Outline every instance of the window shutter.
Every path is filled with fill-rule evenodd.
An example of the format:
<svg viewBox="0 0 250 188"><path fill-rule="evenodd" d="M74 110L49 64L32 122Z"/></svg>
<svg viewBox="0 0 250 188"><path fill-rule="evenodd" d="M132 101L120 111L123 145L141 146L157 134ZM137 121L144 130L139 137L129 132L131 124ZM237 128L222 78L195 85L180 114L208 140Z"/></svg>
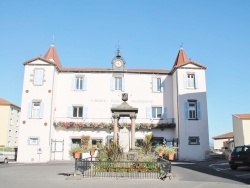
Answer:
<svg viewBox="0 0 250 188"><path fill-rule="evenodd" d="M167 120L167 107L164 107L163 111L164 109L163 114L163 120Z"/></svg>
<svg viewBox="0 0 250 188"><path fill-rule="evenodd" d="M83 90L85 90L86 92L87 88L87 77L84 77L83 80Z"/></svg>
<svg viewBox="0 0 250 188"><path fill-rule="evenodd" d="M147 107L146 110L146 118L148 119L152 119L152 108L151 107Z"/></svg>
<svg viewBox="0 0 250 188"><path fill-rule="evenodd" d="M188 102L185 102L184 106L184 110L185 112L184 111L185 115L185 119L188 119Z"/></svg>
<svg viewBox="0 0 250 188"><path fill-rule="evenodd" d="M70 119L73 115L73 107L72 106L68 106L67 109L67 117L70 117Z"/></svg>
<svg viewBox="0 0 250 188"><path fill-rule="evenodd" d="M201 107L200 102L197 102L197 117L200 121L201 117Z"/></svg>
<svg viewBox="0 0 250 188"><path fill-rule="evenodd" d="M125 80L123 76L122 81L122 91L125 91Z"/></svg>
<svg viewBox="0 0 250 188"><path fill-rule="evenodd" d="M28 103L27 116L27 118L31 118L32 116L32 103L30 103L32 102Z"/></svg>
<svg viewBox="0 0 250 188"><path fill-rule="evenodd" d="M35 69L34 72L34 85L42 85L43 83L43 70L41 69Z"/></svg>
<svg viewBox="0 0 250 188"><path fill-rule="evenodd" d="M40 112L39 117L42 118L44 117L44 103L41 102L40 105Z"/></svg>
<svg viewBox="0 0 250 188"><path fill-rule="evenodd" d="M166 80L164 79L161 84L161 92L164 92L166 88Z"/></svg>
<svg viewBox="0 0 250 188"><path fill-rule="evenodd" d="M152 86L153 92L157 92L157 78L153 77L155 78L152 78Z"/></svg>
<svg viewBox="0 0 250 188"><path fill-rule="evenodd" d="M184 73L183 75L184 87L185 89L188 88L188 81L187 74Z"/></svg>
<svg viewBox="0 0 250 188"><path fill-rule="evenodd" d="M115 78L113 77L111 77L110 82L110 90L113 91L114 91L115 87Z"/></svg>
<svg viewBox="0 0 250 188"><path fill-rule="evenodd" d="M198 89L199 87L198 76L199 75L195 74L195 88Z"/></svg>
<svg viewBox="0 0 250 188"><path fill-rule="evenodd" d="M71 79L71 90L75 90L76 88L76 82L75 84L76 80L74 75Z"/></svg>
<svg viewBox="0 0 250 188"><path fill-rule="evenodd" d="M87 119L88 117L88 107L83 107L83 119Z"/></svg>

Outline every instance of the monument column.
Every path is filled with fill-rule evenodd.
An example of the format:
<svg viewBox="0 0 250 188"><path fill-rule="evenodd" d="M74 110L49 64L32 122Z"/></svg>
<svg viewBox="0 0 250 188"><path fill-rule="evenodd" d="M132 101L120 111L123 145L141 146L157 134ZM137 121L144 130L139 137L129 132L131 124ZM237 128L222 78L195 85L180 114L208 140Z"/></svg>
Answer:
<svg viewBox="0 0 250 188"><path fill-rule="evenodd" d="M118 135L117 137L118 133L118 118L119 116L117 114L113 114L114 122L114 143L118 144L117 143Z"/></svg>
<svg viewBox="0 0 250 188"><path fill-rule="evenodd" d="M136 114L132 114L131 116L130 114L131 124L131 150L135 150L135 124Z"/></svg>

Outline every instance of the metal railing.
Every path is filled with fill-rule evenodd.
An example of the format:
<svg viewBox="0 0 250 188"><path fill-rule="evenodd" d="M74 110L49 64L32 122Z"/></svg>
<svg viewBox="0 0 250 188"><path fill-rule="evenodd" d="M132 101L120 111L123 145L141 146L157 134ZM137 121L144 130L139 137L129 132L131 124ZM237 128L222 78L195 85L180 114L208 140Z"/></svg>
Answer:
<svg viewBox="0 0 250 188"><path fill-rule="evenodd" d="M111 178L126 178L147 179L165 179L167 176L167 174L171 173L171 162L160 158L155 162L149 162L127 161L97 161L93 159L95 158L90 158L86 159L76 159L75 164L75 170L76 170L80 171L83 175L83 177L98 177L102 178L106 177Z"/></svg>

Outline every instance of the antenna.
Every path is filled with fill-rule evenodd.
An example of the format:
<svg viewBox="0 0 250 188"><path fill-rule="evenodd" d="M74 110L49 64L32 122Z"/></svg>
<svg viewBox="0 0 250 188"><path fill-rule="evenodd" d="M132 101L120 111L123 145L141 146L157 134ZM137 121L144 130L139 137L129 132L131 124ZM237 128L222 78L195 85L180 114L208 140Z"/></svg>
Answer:
<svg viewBox="0 0 250 188"><path fill-rule="evenodd" d="M121 56L120 53L120 48L119 39L118 41L118 45L114 46L117 48L117 57Z"/></svg>
<svg viewBox="0 0 250 188"><path fill-rule="evenodd" d="M181 50L183 46L183 41L180 46Z"/></svg>
<svg viewBox="0 0 250 188"><path fill-rule="evenodd" d="M53 46L54 44L54 35L53 33L52 44Z"/></svg>

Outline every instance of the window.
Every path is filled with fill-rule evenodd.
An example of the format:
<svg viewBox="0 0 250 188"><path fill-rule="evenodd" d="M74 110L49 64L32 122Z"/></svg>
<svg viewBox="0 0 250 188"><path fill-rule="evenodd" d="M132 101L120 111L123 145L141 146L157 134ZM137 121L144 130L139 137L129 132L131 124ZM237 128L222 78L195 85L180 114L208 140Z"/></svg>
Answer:
<svg viewBox="0 0 250 188"><path fill-rule="evenodd" d="M152 107L152 118L157 118L157 119L162 117L162 108L160 107Z"/></svg>
<svg viewBox="0 0 250 188"><path fill-rule="evenodd" d="M18 131L15 131L15 137L18 137Z"/></svg>
<svg viewBox="0 0 250 188"><path fill-rule="evenodd" d="M12 142L8 141L8 147L11 147L11 143Z"/></svg>
<svg viewBox="0 0 250 188"><path fill-rule="evenodd" d="M13 124L13 120L11 118L10 120L10 126L14 125Z"/></svg>
<svg viewBox="0 0 250 188"><path fill-rule="evenodd" d="M135 146L140 147L143 145L143 139L136 139L135 142Z"/></svg>
<svg viewBox="0 0 250 188"><path fill-rule="evenodd" d="M74 106L73 109L73 117L80 118L78 117L83 117L83 107L81 106Z"/></svg>
<svg viewBox="0 0 250 188"><path fill-rule="evenodd" d="M121 91L122 89L122 78L120 77L115 77L115 90L117 90Z"/></svg>
<svg viewBox="0 0 250 188"><path fill-rule="evenodd" d="M196 89L198 88L198 78L197 74L193 73L187 73L185 74L184 75L184 86L185 88Z"/></svg>
<svg viewBox="0 0 250 188"><path fill-rule="evenodd" d="M83 75L77 75L72 77L71 86L71 90L81 91L86 90L87 90L87 77L86 77Z"/></svg>
<svg viewBox="0 0 250 188"><path fill-rule="evenodd" d="M193 137L189 137L189 145L200 145L200 141L199 137L191 136Z"/></svg>
<svg viewBox="0 0 250 188"><path fill-rule="evenodd" d="M10 130L9 129L8 136L11 137L11 135L12 131Z"/></svg>
<svg viewBox="0 0 250 188"><path fill-rule="evenodd" d="M196 119L196 102L189 102L189 113L188 111L189 115L189 119Z"/></svg>
<svg viewBox="0 0 250 188"><path fill-rule="evenodd" d="M92 141L92 147L98 148L101 144L102 146L102 139L92 139L91 143Z"/></svg>
<svg viewBox="0 0 250 188"><path fill-rule="evenodd" d="M75 85L76 90L83 90L83 79L85 78L81 77L76 77L76 87Z"/></svg>
<svg viewBox="0 0 250 188"><path fill-rule="evenodd" d="M161 78L154 78L156 77L152 78L152 83L153 85L152 86L153 92L162 92L162 85L163 87Z"/></svg>
<svg viewBox="0 0 250 188"><path fill-rule="evenodd" d="M187 74L188 84L189 89L190 88L194 88L195 86L195 75L193 74Z"/></svg>
<svg viewBox="0 0 250 188"><path fill-rule="evenodd" d="M201 119L201 116L200 103L195 100L189 100L189 101L185 103L185 109L186 119L193 120Z"/></svg>
<svg viewBox="0 0 250 188"><path fill-rule="evenodd" d="M39 143L39 138L35 137L30 137L28 140L28 144L31 145L38 145Z"/></svg>
<svg viewBox="0 0 250 188"><path fill-rule="evenodd" d="M33 84L37 86L39 86L43 85L43 80L44 82L43 78L44 80L44 70L42 69L35 69L34 71L34 75Z"/></svg>
<svg viewBox="0 0 250 188"><path fill-rule="evenodd" d="M42 102L33 102L32 105L32 113L31 111L32 115L31 113L32 118L39 118L40 117L41 103Z"/></svg>
<svg viewBox="0 0 250 188"><path fill-rule="evenodd" d="M111 81L110 88L111 86L111 91L124 91L125 87L124 78L121 74L116 75L118 74L114 75L116 76L111 77Z"/></svg>
<svg viewBox="0 0 250 188"><path fill-rule="evenodd" d="M19 125L19 121L17 119L16 126L17 128Z"/></svg>

